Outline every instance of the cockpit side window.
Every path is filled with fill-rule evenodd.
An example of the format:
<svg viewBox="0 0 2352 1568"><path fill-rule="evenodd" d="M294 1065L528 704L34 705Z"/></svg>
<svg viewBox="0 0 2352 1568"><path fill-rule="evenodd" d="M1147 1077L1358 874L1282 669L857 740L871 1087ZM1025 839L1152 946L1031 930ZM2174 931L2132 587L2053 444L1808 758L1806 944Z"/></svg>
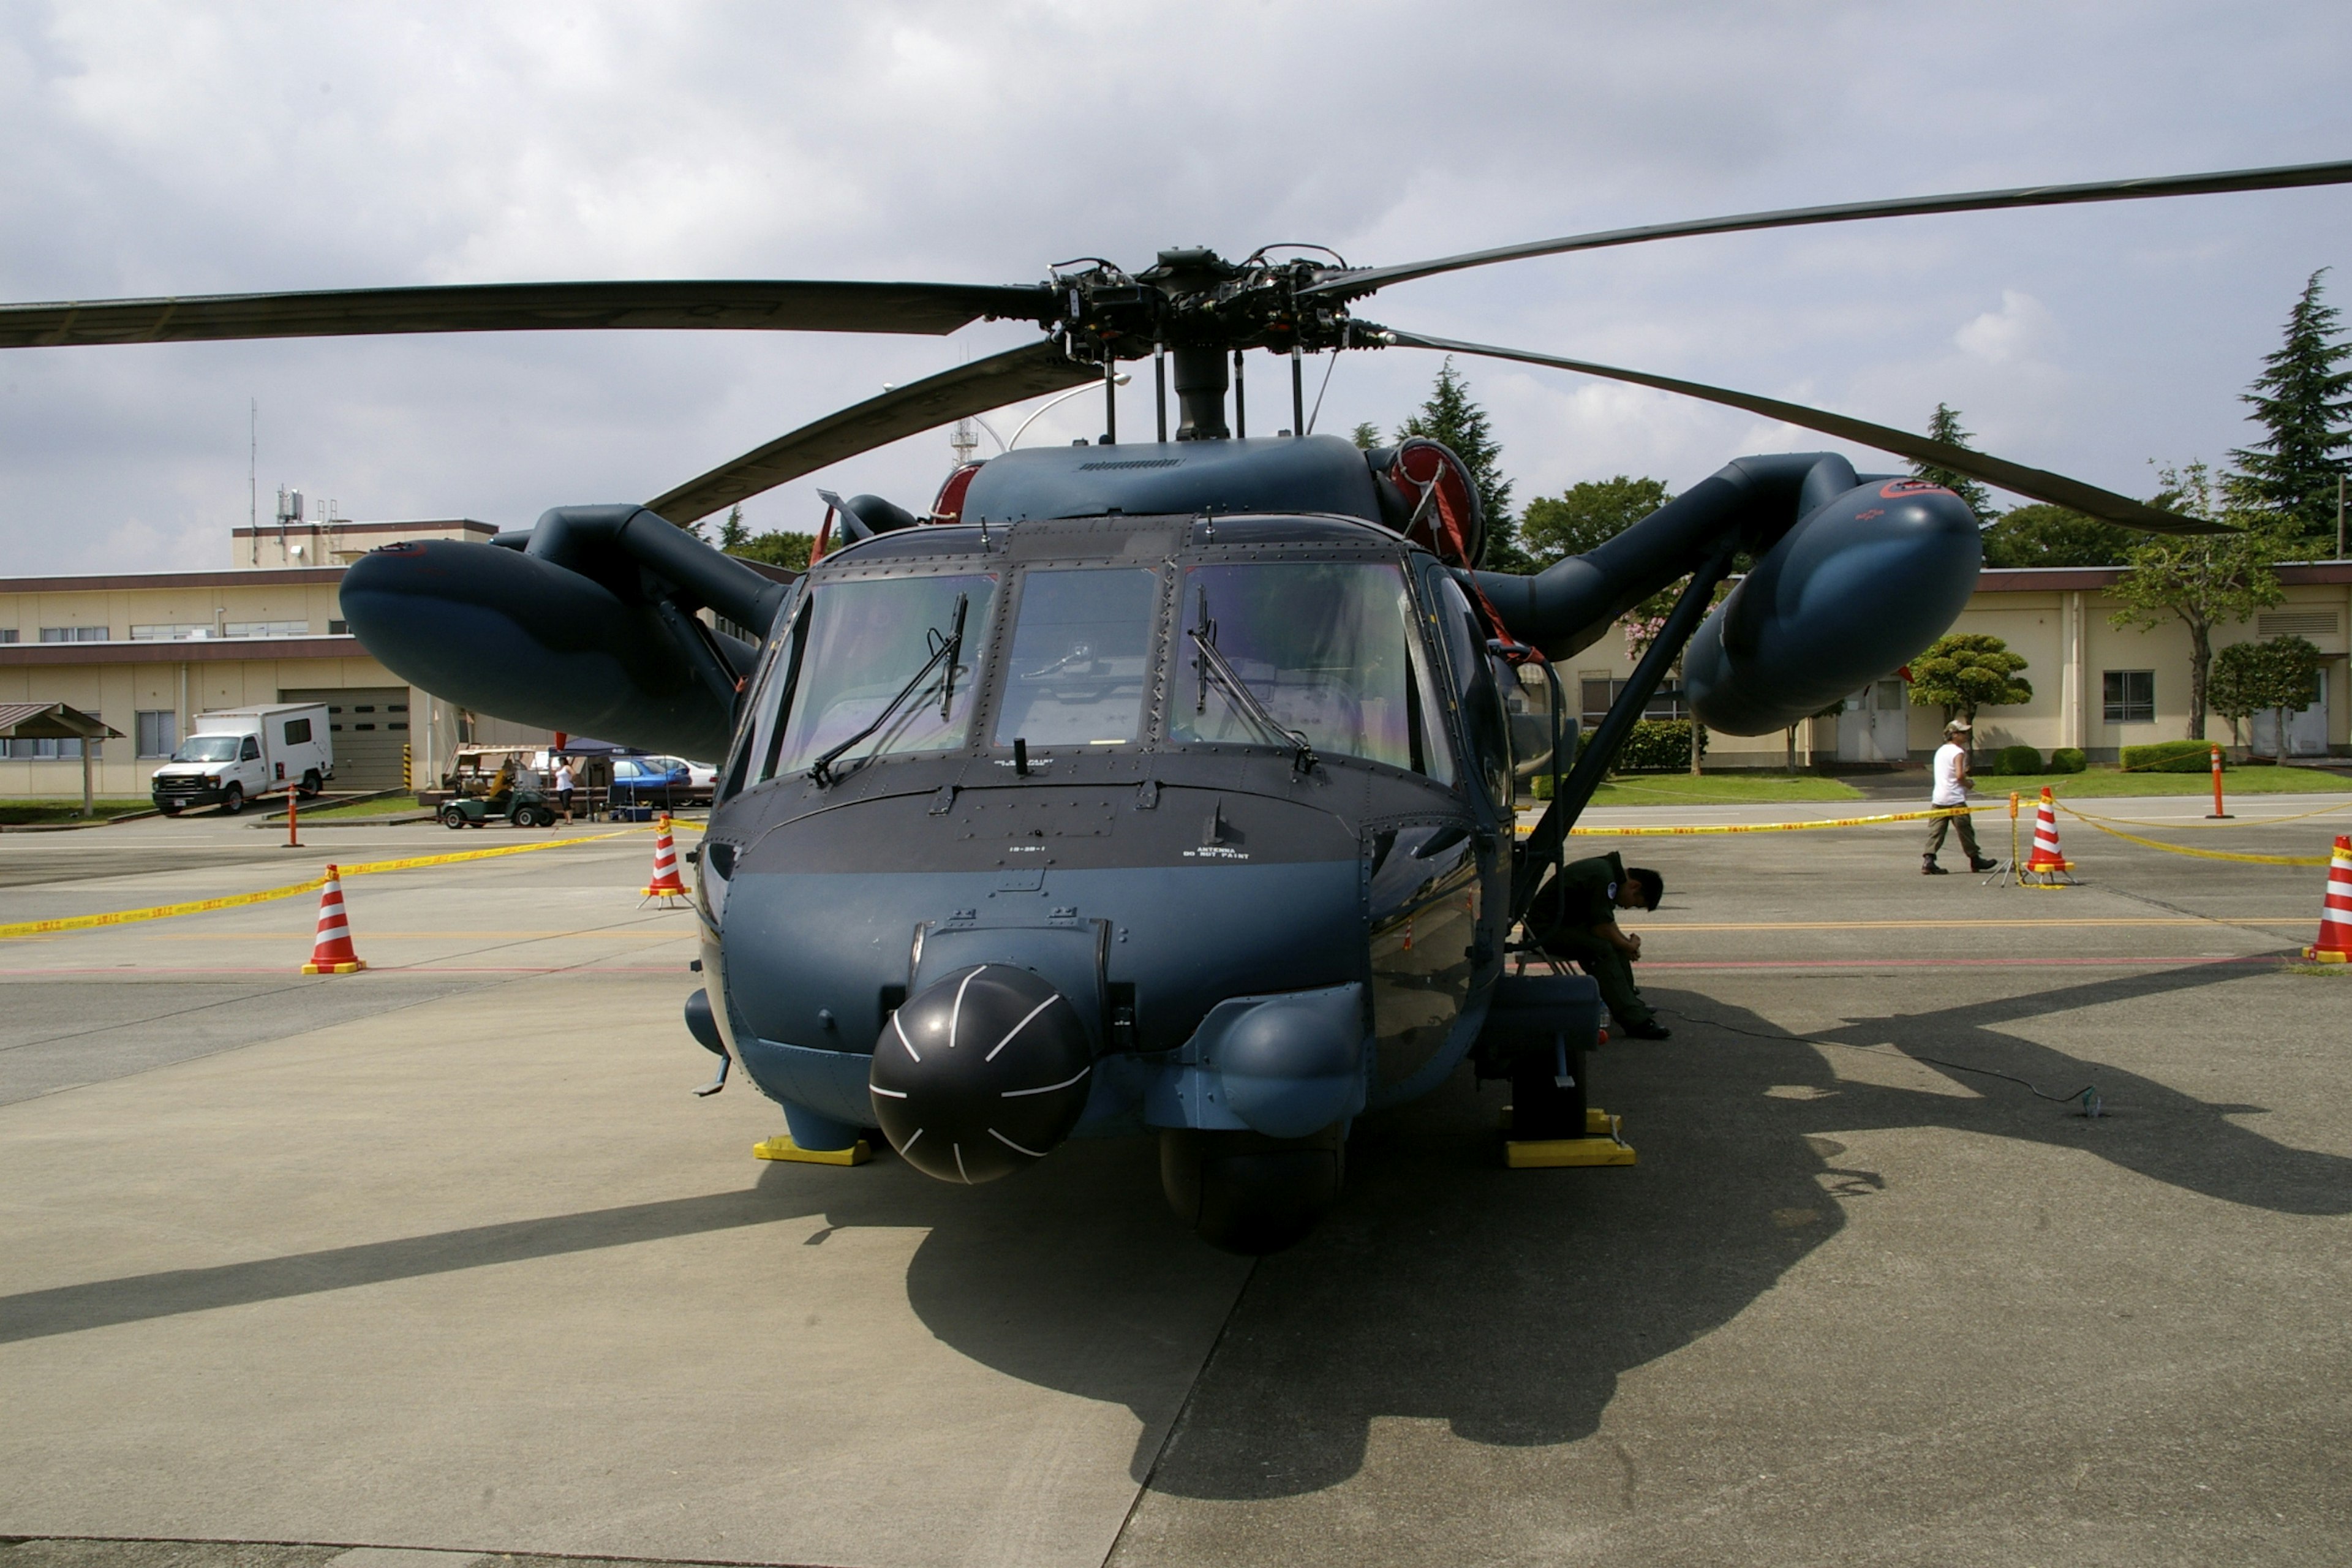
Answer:
<svg viewBox="0 0 2352 1568"><path fill-rule="evenodd" d="M966 744L976 698L974 673L983 648L999 574L991 573L843 580L812 587L781 654L782 671L773 721L762 714L755 729L755 773L761 781L806 770L830 750L878 725L835 761L840 767L878 756L952 750ZM961 644L948 652L960 629Z"/></svg>
<svg viewBox="0 0 2352 1568"><path fill-rule="evenodd" d="M1444 632L1468 736L1486 793L1501 812L1510 811L1515 787L1507 719L1496 672L1497 662L1485 645L1478 620L1459 584L1449 574L1433 574L1440 609L1437 617Z"/></svg>

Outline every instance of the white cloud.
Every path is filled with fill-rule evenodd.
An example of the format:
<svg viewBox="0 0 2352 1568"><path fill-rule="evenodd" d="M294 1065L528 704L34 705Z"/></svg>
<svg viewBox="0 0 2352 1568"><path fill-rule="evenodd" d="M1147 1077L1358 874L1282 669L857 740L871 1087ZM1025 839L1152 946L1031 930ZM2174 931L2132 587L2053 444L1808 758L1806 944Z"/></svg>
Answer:
<svg viewBox="0 0 2352 1568"><path fill-rule="evenodd" d="M1955 333L1952 341L1966 353L1998 366L2027 359L2039 359L2056 335L2056 320L2040 301L2020 290L2005 289L2001 292L2002 304L1998 310L1982 312L1970 320Z"/></svg>

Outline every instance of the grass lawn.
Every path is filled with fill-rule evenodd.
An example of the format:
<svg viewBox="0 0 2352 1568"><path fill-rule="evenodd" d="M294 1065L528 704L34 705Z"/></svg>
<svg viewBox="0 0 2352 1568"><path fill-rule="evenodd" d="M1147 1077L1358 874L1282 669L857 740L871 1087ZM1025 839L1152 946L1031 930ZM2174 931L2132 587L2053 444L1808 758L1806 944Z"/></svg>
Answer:
<svg viewBox="0 0 2352 1568"><path fill-rule="evenodd" d="M81 803L78 795L69 798L49 797L0 799L0 824L21 825L67 822L79 819ZM118 797L96 796L93 801L93 816L100 818L152 809L152 802L146 797Z"/></svg>
<svg viewBox="0 0 2352 1568"><path fill-rule="evenodd" d="M2211 786L2210 771L2189 773L2124 773L2113 765L2094 764L2087 772L2074 774L1975 775L1975 794L1979 801L1994 800L2012 790L2031 798L2048 784L2059 798L2157 796L2210 796ZM2231 795L2352 792L2352 779L2315 769L2273 766L2231 767L2223 774L2225 798Z"/></svg>
<svg viewBox="0 0 2352 1568"><path fill-rule="evenodd" d="M1859 792L1838 781L1816 777L1748 773L1688 774L1656 773L1614 778L1603 783L1593 796L1593 805L1727 805L1847 801L1864 798Z"/></svg>

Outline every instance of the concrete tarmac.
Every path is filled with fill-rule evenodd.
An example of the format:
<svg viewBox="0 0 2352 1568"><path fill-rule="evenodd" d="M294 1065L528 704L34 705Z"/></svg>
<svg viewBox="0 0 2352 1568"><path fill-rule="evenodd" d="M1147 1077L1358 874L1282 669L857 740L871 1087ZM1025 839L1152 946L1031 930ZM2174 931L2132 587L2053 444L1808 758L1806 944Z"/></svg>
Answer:
<svg viewBox="0 0 2352 1568"><path fill-rule="evenodd" d="M2305 966L2324 872L2168 856L2064 824L2084 885L2051 893L1919 876L1915 826L1575 843L1661 868L1670 886L1638 973L1675 1037L1596 1057L1596 1088L1642 1155L1633 1169L1509 1173L1499 1164L1498 1089L1460 1079L1429 1100L1358 1124L1342 1206L1299 1248L1251 1265L1200 1248L1164 1213L1148 1145L1073 1144L1015 1182L953 1190L883 1156L854 1171L750 1161L776 1115L744 1087L694 1100L709 1062L678 1026L691 915L637 908L644 835L348 885L365 975L301 982L310 900L1 946L0 1356L0 1555L6 1568L451 1568L486 1553L827 1564L1217 1562L2087 1563L2336 1563L2352 1531L2351 966ZM117 908L310 875L308 864L141 867L135 836L110 874L19 882L47 910ZM2311 856L2346 827L2342 811L2301 821L2127 829L2203 849ZM433 830L378 830L365 858L499 843ZM2267 817L2330 805L2266 798Z"/></svg>

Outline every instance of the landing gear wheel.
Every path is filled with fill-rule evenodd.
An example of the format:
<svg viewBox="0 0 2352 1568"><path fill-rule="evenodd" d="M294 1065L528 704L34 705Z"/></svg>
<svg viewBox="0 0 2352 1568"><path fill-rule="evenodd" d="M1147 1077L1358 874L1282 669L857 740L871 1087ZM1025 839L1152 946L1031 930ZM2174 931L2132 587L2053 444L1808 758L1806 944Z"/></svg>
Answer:
<svg viewBox="0 0 2352 1568"><path fill-rule="evenodd" d="M1282 1250L1304 1237L1338 1200L1344 1177L1344 1142L1340 1125L1337 1124L1303 1139L1275 1139L1253 1132L1162 1130L1160 1144L1162 1185L1172 1209L1209 1245L1232 1253L1253 1257Z"/></svg>
<svg viewBox="0 0 2352 1568"><path fill-rule="evenodd" d="M298 787L298 794L301 799L313 799L319 795L322 787L321 776L317 770L306 770L302 775Z"/></svg>
<svg viewBox="0 0 2352 1568"><path fill-rule="evenodd" d="M244 808L245 797L241 784L233 783L226 790L222 805L222 811L227 815L239 815Z"/></svg>
<svg viewBox="0 0 2352 1568"><path fill-rule="evenodd" d="M439 819L443 826L451 830L460 830L467 825L467 814L454 804L443 807L439 815Z"/></svg>

